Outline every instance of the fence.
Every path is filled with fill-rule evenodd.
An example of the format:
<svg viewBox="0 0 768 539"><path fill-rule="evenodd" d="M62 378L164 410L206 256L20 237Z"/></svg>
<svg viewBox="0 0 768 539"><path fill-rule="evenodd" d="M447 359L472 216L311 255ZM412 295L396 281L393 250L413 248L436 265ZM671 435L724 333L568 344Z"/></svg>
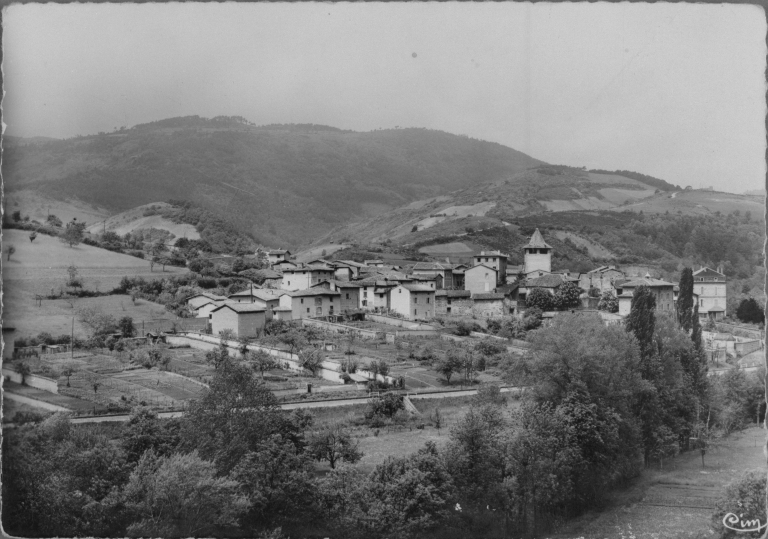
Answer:
<svg viewBox="0 0 768 539"><path fill-rule="evenodd" d="M11 381L21 384L22 382L31 387L58 394L58 382L55 380L40 376L31 374L24 377L19 373L13 370L6 368L2 368L2 375Z"/></svg>

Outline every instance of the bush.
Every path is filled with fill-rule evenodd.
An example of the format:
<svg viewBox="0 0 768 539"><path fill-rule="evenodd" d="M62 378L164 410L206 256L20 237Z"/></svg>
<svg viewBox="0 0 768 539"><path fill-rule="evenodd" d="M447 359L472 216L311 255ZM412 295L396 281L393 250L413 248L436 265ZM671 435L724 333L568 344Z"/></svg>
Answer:
<svg viewBox="0 0 768 539"><path fill-rule="evenodd" d="M404 409L404 405L402 396L392 393L387 393L382 397L370 399L368 403L368 409L365 414L366 419L371 420L384 417L391 418L400 410Z"/></svg>
<svg viewBox="0 0 768 539"><path fill-rule="evenodd" d="M712 517L712 524L717 536L723 539L739 537L754 538L762 536L760 532L747 533L734 531L725 527L723 521L727 515L732 514L739 519L739 523L735 523L731 526L738 528L741 521L759 519L760 524L766 523L766 472L754 470L743 474L727 486L723 495L715 504L716 509ZM744 528L756 527L748 525Z"/></svg>

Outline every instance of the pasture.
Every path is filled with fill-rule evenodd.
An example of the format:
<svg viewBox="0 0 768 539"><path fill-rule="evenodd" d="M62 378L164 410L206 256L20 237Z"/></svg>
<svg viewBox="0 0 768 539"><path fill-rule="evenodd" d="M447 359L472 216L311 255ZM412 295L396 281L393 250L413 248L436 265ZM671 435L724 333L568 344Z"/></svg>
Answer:
<svg viewBox="0 0 768 539"><path fill-rule="evenodd" d="M117 317L130 316L137 320L149 321L155 318L170 316L163 306L142 300L133 305L128 296L112 296L76 299L71 302L63 300L43 300L42 306L36 306L35 295L59 294L68 278L66 268L73 264L78 267L78 273L84 288L92 290L109 291L118 285L123 276L141 276L147 279L157 279L173 274L187 272L186 268L166 267L165 273L157 266L150 272L149 262L138 258L82 244L72 247L60 242L58 238L40 235L31 243L27 231L5 229L3 233L3 245L13 244L16 249L10 260L3 259L4 323L16 328L15 336L31 336L46 331L54 335L69 333L75 308L80 305L97 305ZM84 335L84 329L75 320L75 332L79 335Z"/></svg>

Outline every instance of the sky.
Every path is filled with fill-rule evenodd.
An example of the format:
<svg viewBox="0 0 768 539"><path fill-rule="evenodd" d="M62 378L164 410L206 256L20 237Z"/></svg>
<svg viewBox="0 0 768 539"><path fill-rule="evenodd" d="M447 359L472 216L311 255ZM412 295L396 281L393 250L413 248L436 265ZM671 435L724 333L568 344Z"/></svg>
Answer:
<svg viewBox="0 0 768 539"><path fill-rule="evenodd" d="M240 115L257 124L314 123L361 131L397 127L426 127L500 143L552 164L639 171L678 184L737 192L765 187L765 96L766 22L761 7L744 5L589 3L297 3L29 4L6 6L3 17L4 127L6 135L71 137L177 116Z"/></svg>

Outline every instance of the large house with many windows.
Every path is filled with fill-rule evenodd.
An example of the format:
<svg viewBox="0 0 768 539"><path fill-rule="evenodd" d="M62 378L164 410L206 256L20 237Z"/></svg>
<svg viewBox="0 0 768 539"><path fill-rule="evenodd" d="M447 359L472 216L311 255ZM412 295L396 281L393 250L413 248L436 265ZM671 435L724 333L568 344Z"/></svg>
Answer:
<svg viewBox="0 0 768 539"><path fill-rule="evenodd" d="M711 319L716 320L724 318L726 311L727 288L726 278L720 266L715 270L707 267L703 267L693 273L693 288L694 294L698 295L698 312L701 319Z"/></svg>

